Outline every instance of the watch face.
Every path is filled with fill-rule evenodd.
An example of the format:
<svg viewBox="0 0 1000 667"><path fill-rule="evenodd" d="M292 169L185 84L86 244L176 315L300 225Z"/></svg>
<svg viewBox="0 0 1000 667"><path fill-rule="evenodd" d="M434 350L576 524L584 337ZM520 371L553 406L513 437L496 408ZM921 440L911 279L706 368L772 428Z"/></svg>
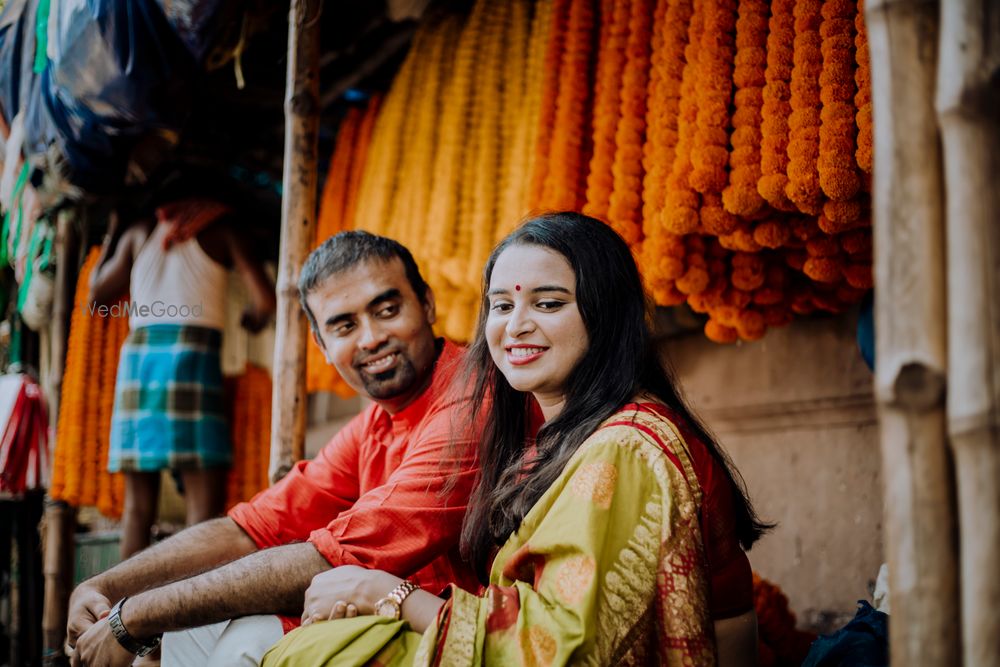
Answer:
<svg viewBox="0 0 1000 667"><path fill-rule="evenodd" d="M376 603L375 610L376 615L389 618L398 619L399 615L399 606L391 598L384 598Z"/></svg>

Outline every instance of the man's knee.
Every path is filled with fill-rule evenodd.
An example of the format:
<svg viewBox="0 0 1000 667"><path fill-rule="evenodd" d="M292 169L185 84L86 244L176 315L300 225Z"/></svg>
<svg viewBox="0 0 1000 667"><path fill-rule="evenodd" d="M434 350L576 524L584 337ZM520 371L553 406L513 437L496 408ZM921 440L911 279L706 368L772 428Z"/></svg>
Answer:
<svg viewBox="0 0 1000 667"><path fill-rule="evenodd" d="M201 663L191 663L191 667L195 664L225 667L257 667L263 656L284 634L280 619L276 616L266 616L250 616L232 620L226 623L214 642L212 647ZM165 660L162 667L172 667Z"/></svg>

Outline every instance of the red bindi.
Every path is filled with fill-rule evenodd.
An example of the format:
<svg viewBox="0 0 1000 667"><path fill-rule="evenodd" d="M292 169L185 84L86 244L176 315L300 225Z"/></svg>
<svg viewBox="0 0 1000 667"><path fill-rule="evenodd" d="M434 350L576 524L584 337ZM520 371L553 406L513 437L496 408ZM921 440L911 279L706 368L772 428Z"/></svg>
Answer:
<svg viewBox="0 0 1000 667"><path fill-rule="evenodd" d="M516 292L521 290L521 286L519 284L515 285L515 287Z"/></svg>

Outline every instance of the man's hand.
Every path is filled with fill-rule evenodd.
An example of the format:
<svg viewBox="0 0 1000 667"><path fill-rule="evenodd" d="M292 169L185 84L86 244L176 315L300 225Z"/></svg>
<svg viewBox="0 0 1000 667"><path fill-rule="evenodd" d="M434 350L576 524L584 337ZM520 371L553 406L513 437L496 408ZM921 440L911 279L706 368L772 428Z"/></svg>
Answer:
<svg viewBox="0 0 1000 667"><path fill-rule="evenodd" d="M357 615L369 615L374 613L374 605L403 580L381 570L373 570L351 565L343 565L315 575L305 594L302 622L304 626L319 621Z"/></svg>
<svg viewBox="0 0 1000 667"><path fill-rule="evenodd" d="M67 627L67 642L70 647L75 646L79 638L95 623L109 613L111 606L110 600L102 593L96 589L86 584L81 584L72 593L69 603Z"/></svg>
<svg viewBox="0 0 1000 667"><path fill-rule="evenodd" d="M122 647L112 633L107 618L106 611L97 622L91 625L89 629L78 639L71 661L72 667L127 667L131 665L136 656Z"/></svg>

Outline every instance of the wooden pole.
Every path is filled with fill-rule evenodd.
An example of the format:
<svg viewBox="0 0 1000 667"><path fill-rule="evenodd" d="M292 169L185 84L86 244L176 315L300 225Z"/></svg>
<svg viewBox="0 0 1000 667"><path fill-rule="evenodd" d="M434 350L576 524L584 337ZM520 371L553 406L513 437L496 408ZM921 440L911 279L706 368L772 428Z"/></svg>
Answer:
<svg viewBox="0 0 1000 667"><path fill-rule="evenodd" d="M299 305L297 286L298 275L315 235L317 186L317 146L319 122L319 37L321 0L290 0L288 58L285 106L286 116L282 211L277 290L277 311L275 344L270 467L269 472L272 482L281 478L304 453L306 404L305 375L307 323Z"/></svg>
<svg viewBox="0 0 1000 667"><path fill-rule="evenodd" d="M1000 166L1000 122L995 112L1000 106L1000 9L994 0L949 0L942 2L940 47L936 105L942 133L947 207L946 223L948 264L948 430L955 460L960 532L961 614L964 664L971 667L1000 667L1000 521L1000 350L1000 193L996 184Z"/></svg>
<svg viewBox="0 0 1000 667"><path fill-rule="evenodd" d="M42 626L44 654L57 655L62 654L65 637L69 596L73 587L74 539L77 513L76 509L63 502L47 502L45 510L44 554L43 571L45 581ZM79 238L74 224L71 210L63 210L58 214L54 250L56 269L50 337L52 348L52 360L48 385L53 390L47 395L50 423L54 426L57 418L60 398L75 281L79 264Z"/></svg>
<svg viewBox="0 0 1000 667"><path fill-rule="evenodd" d="M938 27L937 2L922 0L868 0L865 13L871 55L874 135L873 213L874 217L876 297L876 393L881 427L886 533L892 615L889 651L894 665L947 667L955 665L961 648L955 624L958 618L956 536L952 478L945 423L946 329L944 233L941 161L934 103Z"/></svg>

